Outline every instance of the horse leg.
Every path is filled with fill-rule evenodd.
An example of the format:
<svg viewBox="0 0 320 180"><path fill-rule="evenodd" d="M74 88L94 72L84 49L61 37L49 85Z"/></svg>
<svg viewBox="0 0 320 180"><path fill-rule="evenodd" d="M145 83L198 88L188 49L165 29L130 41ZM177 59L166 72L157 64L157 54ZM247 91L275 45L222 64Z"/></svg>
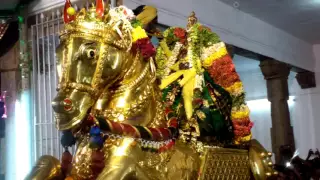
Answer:
<svg viewBox="0 0 320 180"><path fill-rule="evenodd" d="M62 173L60 164L59 160L52 156L45 155L45 156L40 157L36 164L33 168L31 172L29 174L25 179L26 180L57 180L64 179Z"/></svg>
<svg viewBox="0 0 320 180"><path fill-rule="evenodd" d="M119 142L121 144L118 146L114 146L110 149L107 148L105 152L106 154L110 154L106 163L105 167L98 177L97 180L132 180L136 179L143 180L148 180L150 179L146 173L145 169L139 165L139 162L145 158L145 152L142 151L140 146L136 145L135 140L125 138Z"/></svg>

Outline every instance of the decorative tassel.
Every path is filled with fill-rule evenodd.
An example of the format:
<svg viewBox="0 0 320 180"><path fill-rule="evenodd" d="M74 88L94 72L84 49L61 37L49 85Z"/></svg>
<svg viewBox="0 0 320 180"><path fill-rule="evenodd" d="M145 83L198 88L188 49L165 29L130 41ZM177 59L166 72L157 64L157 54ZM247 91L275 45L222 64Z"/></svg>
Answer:
<svg viewBox="0 0 320 180"><path fill-rule="evenodd" d="M70 0L66 0L64 10L64 23L70 23L70 22L75 20L75 9L73 8L71 3Z"/></svg>
<svg viewBox="0 0 320 180"><path fill-rule="evenodd" d="M105 164L104 160L105 160L104 156L104 152L101 150L94 150L92 153L91 162L91 166L90 166L93 173L96 178L100 173L101 173L105 166Z"/></svg>
<svg viewBox="0 0 320 180"><path fill-rule="evenodd" d="M61 138L61 145L64 147L69 147L73 146L76 142L76 140L71 131L64 131Z"/></svg>
<svg viewBox="0 0 320 180"><path fill-rule="evenodd" d="M93 149L91 159L91 165L90 167L93 173L94 177L96 177L101 173L105 166L104 157L104 151L103 153L102 148L104 141L104 139L101 134L101 130L98 126L94 125L96 126L91 127L90 132L90 143L89 147Z"/></svg>
<svg viewBox="0 0 320 180"><path fill-rule="evenodd" d="M93 149L100 149L102 146L104 142L104 140L102 136L101 135L101 131L99 127L97 126L93 126L92 128L91 126L90 133L90 142L89 147Z"/></svg>
<svg viewBox="0 0 320 180"><path fill-rule="evenodd" d="M103 0L96 0L96 12L98 16L98 17L102 19L104 15L104 4Z"/></svg>
<svg viewBox="0 0 320 180"><path fill-rule="evenodd" d="M62 157L61 161L62 161L61 165L61 169L63 173L66 177L70 175L72 168L72 158L73 158L71 154L68 150L68 148L66 148L64 154L63 152Z"/></svg>
<svg viewBox="0 0 320 180"><path fill-rule="evenodd" d="M62 136L61 139L61 144L64 148L65 146L65 151L62 155L61 162L61 168L63 173L66 178L67 179L73 178L68 176L70 175L72 168L72 158L73 158L71 154L68 150L68 147L70 147L74 145L76 141L76 140L71 131L64 131Z"/></svg>

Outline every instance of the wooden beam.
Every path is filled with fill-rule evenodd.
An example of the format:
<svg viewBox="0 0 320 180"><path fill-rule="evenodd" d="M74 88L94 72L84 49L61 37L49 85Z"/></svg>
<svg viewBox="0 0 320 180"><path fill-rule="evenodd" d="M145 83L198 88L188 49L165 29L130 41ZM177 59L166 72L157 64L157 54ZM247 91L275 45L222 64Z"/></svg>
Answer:
<svg viewBox="0 0 320 180"><path fill-rule="evenodd" d="M19 68L15 68L3 69L0 68L0 73L6 72L17 71L19 70Z"/></svg>

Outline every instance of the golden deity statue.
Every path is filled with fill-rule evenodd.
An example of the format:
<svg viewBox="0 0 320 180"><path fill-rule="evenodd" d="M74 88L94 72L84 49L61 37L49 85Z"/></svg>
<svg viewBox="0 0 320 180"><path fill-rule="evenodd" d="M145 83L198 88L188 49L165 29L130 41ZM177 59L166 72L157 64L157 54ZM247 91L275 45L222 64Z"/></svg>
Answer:
<svg viewBox="0 0 320 180"><path fill-rule="evenodd" d="M244 102L243 87L224 44L217 35L198 23L194 13L189 19L187 29L177 27L166 30L158 48L154 48L144 28L144 23L139 20L146 16L141 15L136 17L131 10L123 6L113 8L105 7L103 0L97 0L95 5L88 10L82 9L77 13L72 7L70 0L66 0L64 16L65 28L60 37L61 42L57 50L59 81L58 92L52 103L57 127L63 133L61 144L66 149L61 159L61 164L55 157L45 156L40 158L27 179L34 180L60 179L77 180L97 179L106 180L144 180L247 179L265 179L276 174L272 169L271 155L255 140L251 140L251 123L248 116L249 111ZM77 149L73 156L67 149L75 144ZM149 13L157 13L154 9L148 9Z"/></svg>

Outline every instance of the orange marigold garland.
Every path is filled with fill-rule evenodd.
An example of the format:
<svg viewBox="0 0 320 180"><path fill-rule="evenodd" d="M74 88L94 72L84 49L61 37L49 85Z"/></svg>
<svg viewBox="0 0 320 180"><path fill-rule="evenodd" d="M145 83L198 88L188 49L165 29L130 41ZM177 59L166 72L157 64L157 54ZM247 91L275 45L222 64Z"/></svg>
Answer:
<svg viewBox="0 0 320 180"><path fill-rule="evenodd" d="M254 124L250 121L249 114L249 110L245 102L245 96L242 83L239 76L236 71L232 59L228 53L227 53L225 45L219 44L211 54L206 57L205 62L207 66L208 71L215 82L216 83L224 88L231 94L233 101L231 117L233 124L235 136L235 143L239 144L240 143L248 141L251 139L251 129Z"/></svg>
<svg viewBox="0 0 320 180"><path fill-rule="evenodd" d="M235 82L239 82L240 81L240 77L238 75L235 71L235 68L231 58L229 55L226 55L222 57L213 62L213 63L209 69L208 70L210 74L216 83L221 86L225 88L227 88L234 84Z"/></svg>

